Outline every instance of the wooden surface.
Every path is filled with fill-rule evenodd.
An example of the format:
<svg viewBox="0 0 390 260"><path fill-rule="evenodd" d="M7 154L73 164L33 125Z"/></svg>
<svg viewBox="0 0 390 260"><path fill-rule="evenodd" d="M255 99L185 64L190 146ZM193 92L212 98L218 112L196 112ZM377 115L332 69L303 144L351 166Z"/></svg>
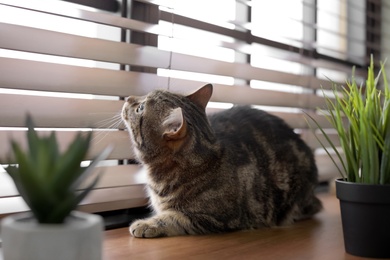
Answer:
<svg viewBox="0 0 390 260"><path fill-rule="evenodd" d="M365 259L347 254L344 249L338 200L332 195L323 193L318 196L323 202L325 209L314 218L296 223L291 226L279 228L236 232L232 233L200 236L187 236L152 239L139 239L131 237L127 228L116 229L105 232L104 253L104 259L112 259L116 260L125 259L219 259L270 259L307 260L311 259L320 260L336 260L343 259L352 260Z"/></svg>

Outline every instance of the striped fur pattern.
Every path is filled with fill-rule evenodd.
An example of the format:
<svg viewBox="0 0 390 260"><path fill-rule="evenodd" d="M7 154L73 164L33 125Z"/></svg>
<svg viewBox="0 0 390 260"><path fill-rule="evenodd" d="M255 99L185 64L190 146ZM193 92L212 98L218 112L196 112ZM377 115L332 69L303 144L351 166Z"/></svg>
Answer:
<svg viewBox="0 0 390 260"><path fill-rule="evenodd" d="M122 117L129 131L138 160L146 167L148 174L148 187L152 207L155 213L151 218L134 221L130 227L130 233L136 237L155 237L215 233L275 226L290 224L297 220L310 217L321 209L321 204L314 194L314 189L317 183L317 170L312 152L299 137L280 119L265 112L247 107L237 107L215 114L208 118L205 113L205 108L212 94L212 85L207 84L191 95L184 96L158 90L142 97L128 97L123 107Z"/></svg>

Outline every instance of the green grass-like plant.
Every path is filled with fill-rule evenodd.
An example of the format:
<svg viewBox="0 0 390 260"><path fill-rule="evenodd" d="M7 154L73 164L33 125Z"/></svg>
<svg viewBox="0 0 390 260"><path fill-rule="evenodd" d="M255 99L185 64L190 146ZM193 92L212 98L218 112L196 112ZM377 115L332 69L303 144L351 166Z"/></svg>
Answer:
<svg viewBox="0 0 390 260"><path fill-rule="evenodd" d="M20 194L30 208L34 216L39 223L54 224L63 223L66 217L68 216L96 185L99 179L100 174L89 184L81 190L78 190L80 185L95 166L97 162L107 157L111 149L106 149L95 158L88 167L81 167L80 164L85 158L90 146L92 134L91 131L84 135L79 132L66 151L60 153L56 137L53 131L49 137L39 137L35 130L32 119L28 115L27 120L28 132L27 130L28 151L23 151L19 143L13 140L11 142L12 151L17 165L10 165L5 169L13 180Z"/></svg>
<svg viewBox="0 0 390 260"><path fill-rule="evenodd" d="M315 123L330 144L331 148L328 147L317 138L327 153L332 158L329 149L333 149L341 162L342 169L338 168L343 179L351 182L373 184L390 184L390 114L390 95L384 65L382 62L380 70L376 78L374 72L374 65L373 58L371 58L365 88L358 86L353 75L351 80L346 83L347 87L339 87L333 84L333 93L335 98L331 99L324 93L326 101L326 107L322 112L338 133L343 155L339 153L336 146L314 118L309 116ZM379 89L379 80L382 79L384 91Z"/></svg>

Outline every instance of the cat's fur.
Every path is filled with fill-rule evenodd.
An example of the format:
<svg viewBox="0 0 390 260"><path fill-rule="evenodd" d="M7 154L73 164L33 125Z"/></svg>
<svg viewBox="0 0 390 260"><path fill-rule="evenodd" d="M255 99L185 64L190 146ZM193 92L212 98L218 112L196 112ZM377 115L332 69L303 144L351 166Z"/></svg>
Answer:
<svg viewBox="0 0 390 260"><path fill-rule="evenodd" d="M282 120L265 112L247 107L235 107L207 118L205 108L212 94L212 86L208 84L189 96L183 96L164 91L154 91L143 97L128 97L122 111L122 117L128 128L139 160L148 170L148 188L155 215L150 218L136 221L130 225L130 233L136 237L152 237L214 233L289 224L297 220L311 216L321 210L321 202L314 196L314 189L317 183L317 170L311 150Z"/></svg>

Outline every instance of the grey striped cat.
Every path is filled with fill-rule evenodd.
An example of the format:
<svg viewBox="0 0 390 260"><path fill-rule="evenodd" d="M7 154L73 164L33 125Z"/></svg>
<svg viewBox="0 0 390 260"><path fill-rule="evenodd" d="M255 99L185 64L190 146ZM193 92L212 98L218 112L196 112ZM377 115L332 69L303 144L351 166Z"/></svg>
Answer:
<svg viewBox="0 0 390 260"><path fill-rule="evenodd" d="M205 111L206 106L212 94L212 85L207 84L189 96L180 95L158 90L141 97L128 96L122 110L122 117L129 131L138 160L146 167L148 174L147 186L150 194L151 205L155 213L152 217L135 221L130 226L130 233L136 237L155 237L215 233L275 226L290 224L297 220L310 217L322 209L321 202L314 196L314 190L317 184L317 170L312 151L284 121L263 111L246 107L236 107L207 117Z"/></svg>

